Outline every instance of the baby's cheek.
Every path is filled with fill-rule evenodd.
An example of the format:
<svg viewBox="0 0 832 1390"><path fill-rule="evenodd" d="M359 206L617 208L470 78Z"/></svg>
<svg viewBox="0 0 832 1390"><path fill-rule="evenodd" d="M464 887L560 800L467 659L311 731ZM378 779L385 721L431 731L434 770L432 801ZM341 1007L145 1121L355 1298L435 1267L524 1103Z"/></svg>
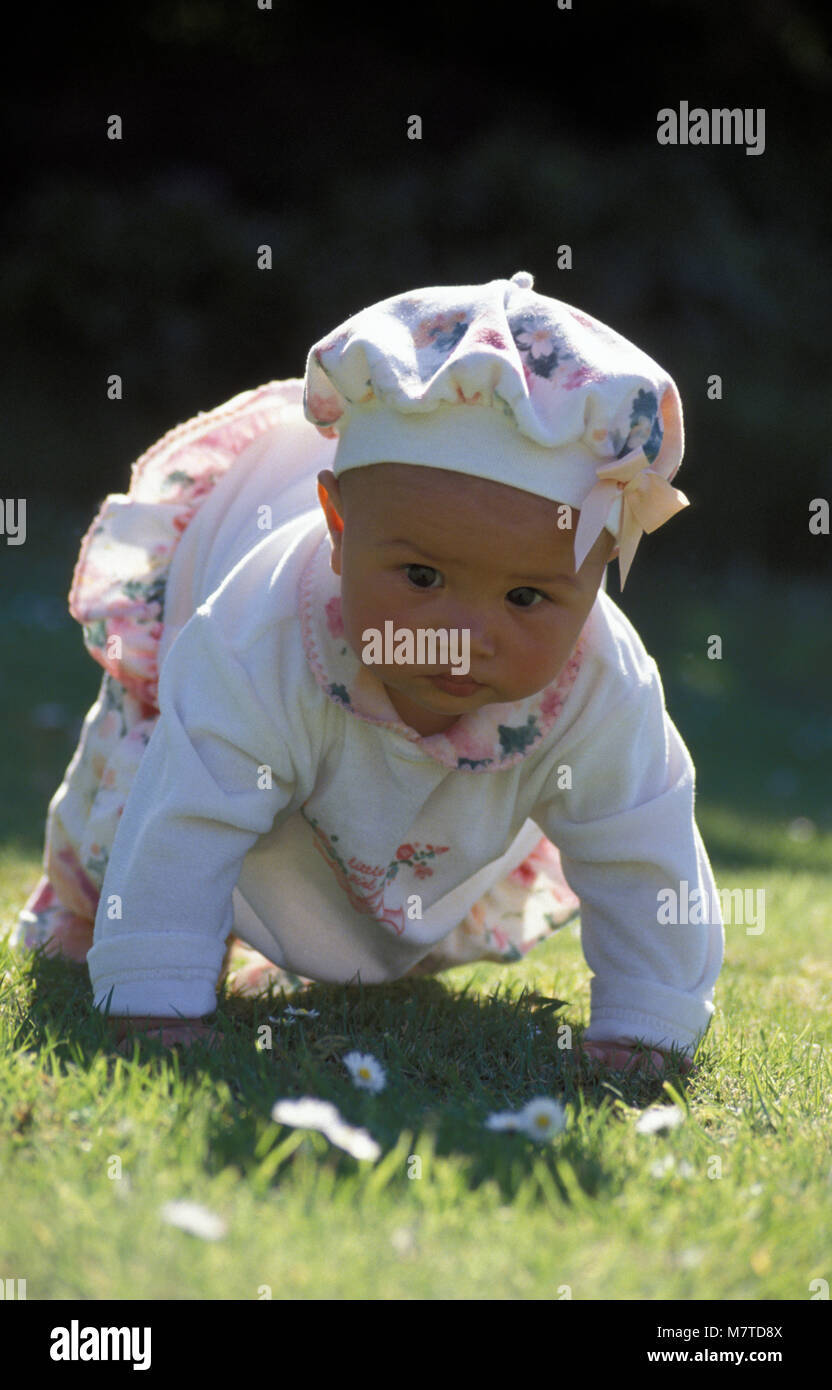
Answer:
<svg viewBox="0 0 832 1390"><path fill-rule="evenodd" d="M363 567L357 567L345 575L342 586L342 594L351 609L358 615L376 618L385 609L389 609L393 598L391 576L386 569L368 565Z"/></svg>
<svg viewBox="0 0 832 1390"><path fill-rule="evenodd" d="M533 640L526 641L518 651L515 660L515 670L524 683L534 685L535 690L541 689L555 680L569 656L571 648L569 633L565 631L563 622L549 623Z"/></svg>
<svg viewBox="0 0 832 1390"><path fill-rule="evenodd" d="M374 595L364 589L354 590L345 587L342 591L341 609L345 635L353 650L360 654L364 640L363 635L368 629L383 627L383 622L379 623L379 613L383 607L383 601L378 594Z"/></svg>
<svg viewBox="0 0 832 1390"><path fill-rule="evenodd" d="M361 659L366 643L374 639L369 635L379 633L384 640L385 623L392 622L394 632L400 628L419 626L412 619L399 593L391 593L391 584L382 577L373 582L368 581L352 590L342 591L342 614L345 636L354 653Z"/></svg>
<svg viewBox="0 0 832 1390"><path fill-rule="evenodd" d="M526 643L515 652L509 664L509 669L519 683L526 685L534 683L540 678L545 665L545 652L536 644L530 647Z"/></svg>

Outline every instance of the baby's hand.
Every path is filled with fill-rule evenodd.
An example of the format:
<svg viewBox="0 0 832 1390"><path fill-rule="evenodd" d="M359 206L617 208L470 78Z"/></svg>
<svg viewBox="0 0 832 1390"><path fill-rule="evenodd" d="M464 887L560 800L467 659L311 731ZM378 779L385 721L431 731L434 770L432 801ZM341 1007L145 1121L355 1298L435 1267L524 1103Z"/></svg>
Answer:
<svg viewBox="0 0 832 1390"><path fill-rule="evenodd" d="M582 1049L587 1056L614 1070L633 1071L645 1066L649 1069L662 1074L670 1058L670 1053L656 1047L648 1053L642 1053L630 1039L616 1039L599 1039L583 1042ZM683 1056L679 1064L682 1074L687 1075L693 1068L692 1059Z"/></svg>
<svg viewBox="0 0 832 1390"><path fill-rule="evenodd" d="M132 1056L135 1037L144 1035L154 1041L160 1041L164 1047L188 1046L197 1041L207 1041L211 1046L216 1036L214 1026L206 1024L200 1020L151 1016L126 1016L122 1017L111 1017L108 1021L117 1043L117 1051L126 1056ZM132 1030L132 1038L127 1031Z"/></svg>

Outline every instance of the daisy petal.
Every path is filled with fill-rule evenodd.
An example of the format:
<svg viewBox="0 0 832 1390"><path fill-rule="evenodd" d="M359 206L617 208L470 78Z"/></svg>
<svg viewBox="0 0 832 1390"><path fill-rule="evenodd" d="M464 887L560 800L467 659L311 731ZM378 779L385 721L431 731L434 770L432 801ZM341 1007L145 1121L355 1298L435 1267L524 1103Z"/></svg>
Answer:
<svg viewBox="0 0 832 1390"><path fill-rule="evenodd" d="M297 1100L281 1100L272 1107L271 1116L276 1122L299 1128L309 1128L324 1131L340 1119L336 1107L329 1102L321 1101L307 1096Z"/></svg>
<svg viewBox="0 0 832 1390"><path fill-rule="evenodd" d="M365 1160L375 1160L381 1155L381 1148L366 1129L353 1127L343 1122L329 1131L327 1135L331 1142L350 1154L353 1158Z"/></svg>
<svg viewBox="0 0 832 1390"><path fill-rule="evenodd" d="M305 1097L298 1100L285 1100L277 1102L272 1108L271 1117L276 1122L299 1128L313 1129L323 1133L329 1141L359 1159L377 1159L381 1153L381 1148L365 1129L353 1127L344 1121L334 1105L311 1097Z"/></svg>
<svg viewBox="0 0 832 1390"><path fill-rule="evenodd" d="M161 1209L162 1220L167 1224L175 1226L189 1233L206 1240L217 1240L223 1237L227 1230L227 1224L223 1219L200 1204L185 1200L167 1202Z"/></svg>
<svg viewBox="0 0 832 1390"><path fill-rule="evenodd" d="M684 1113L680 1108L674 1105L649 1108L641 1115L635 1126L635 1132L651 1134L674 1128L684 1120Z"/></svg>
<svg viewBox="0 0 832 1390"><path fill-rule="evenodd" d="M488 1115L484 1125L491 1130L500 1131L514 1131L518 1129L518 1116L512 1112L499 1112Z"/></svg>

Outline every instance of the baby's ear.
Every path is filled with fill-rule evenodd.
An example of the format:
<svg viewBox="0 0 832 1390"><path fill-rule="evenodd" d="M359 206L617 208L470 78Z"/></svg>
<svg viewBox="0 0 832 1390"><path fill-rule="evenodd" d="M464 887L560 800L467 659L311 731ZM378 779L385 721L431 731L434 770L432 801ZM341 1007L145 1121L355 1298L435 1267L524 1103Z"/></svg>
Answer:
<svg viewBox="0 0 832 1390"><path fill-rule="evenodd" d="M339 576L341 572L341 552L344 526L343 519L343 505L337 480L331 471L325 470L317 475L317 488L318 498L324 512L332 545L330 560L332 570Z"/></svg>
<svg viewBox="0 0 832 1390"><path fill-rule="evenodd" d="M318 474L317 481L317 491L319 501L324 511L330 531L339 533L343 532L343 504L338 483L332 471L326 470Z"/></svg>

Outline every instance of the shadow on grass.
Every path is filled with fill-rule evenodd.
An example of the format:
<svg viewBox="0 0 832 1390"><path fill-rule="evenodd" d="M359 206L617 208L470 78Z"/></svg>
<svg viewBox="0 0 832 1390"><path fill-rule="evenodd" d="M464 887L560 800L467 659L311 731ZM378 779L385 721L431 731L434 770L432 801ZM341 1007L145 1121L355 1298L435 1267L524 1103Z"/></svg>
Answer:
<svg viewBox="0 0 832 1390"><path fill-rule="evenodd" d="M208 1121L207 1169L214 1174L231 1166L260 1188L264 1161L268 1170L267 1188L276 1184L309 1142L269 1166L269 1158L290 1132L270 1119L275 1100L310 1096L333 1104L346 1122L368 1130L386 1155L408 1135L409 1153L461 1158L465 1184L472 1190L489 1181L497 1184L504 1201L512 1201L531 1177L570 1204L579 1192L591 1198L620 1185L622 1174L606 1169L602 1157L605 1127L621 1121L621 1109L668 1101L660 1077L610 1072L578 1054L583 1028L571 1025L572 1050L558 1043L569 1038L569 1004L524 989L515 996L499 986L486 998L451 989L439 978L424 977L375 986L315 984L295 993L271 992L250 999L222 994L216 1016L217 1040L173 1052L142 1038L125 1064L137 1057L149 1077L174 1074L185 1086L206 1077L221 1091L215 1113ZM94 1009L86 967L47 957L33 952L24 968L30 995L27 1008L19 1006L14 1048L26 1047L61 1071L70 1064L87 1069L103 1052L112 1056L111 1076L118 1059L104 1017ZM573 1121L553 1143L538 1143L523 1133L494 1132L484 1126L489 1113L517 1109L541 1095L572 1107ZM351 1049L374 1055L385 1068L388 1083L378 1095L355 1088L342 1061ZM357 1160L333 1146L320 1159L340 1177L356 1172ZM686 1083L673 1065L666 1077L683 1097ZM285 1014L287 1003L317 1012L317 1017ZM590 1123L577 1129L573 1113L582 1111Z"/></svg>

